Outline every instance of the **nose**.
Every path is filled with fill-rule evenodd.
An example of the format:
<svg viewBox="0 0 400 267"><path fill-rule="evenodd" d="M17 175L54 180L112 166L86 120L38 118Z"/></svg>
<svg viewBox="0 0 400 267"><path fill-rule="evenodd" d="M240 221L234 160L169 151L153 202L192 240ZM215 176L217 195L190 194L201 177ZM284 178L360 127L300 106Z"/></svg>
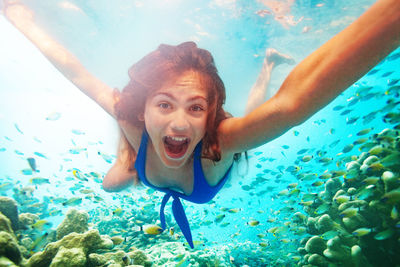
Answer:
<svg viewBox="0 0 400 267"><path fill-rule="evenodd" d="M185 112L181 110L177 110L173 115L171 122L171 128L176 131L180 131L178 132L184 131L188 129L190 124L189 123L187 116Z"/></svg>

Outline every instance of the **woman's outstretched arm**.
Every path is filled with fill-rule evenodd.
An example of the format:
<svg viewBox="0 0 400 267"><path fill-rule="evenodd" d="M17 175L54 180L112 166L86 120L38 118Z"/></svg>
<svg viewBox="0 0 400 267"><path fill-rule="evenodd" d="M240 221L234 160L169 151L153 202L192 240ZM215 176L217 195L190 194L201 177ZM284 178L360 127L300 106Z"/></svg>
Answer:
<svg viewBox="0 0 400 267"><path fill-rule="evenodd" d="M392 51L400 45L400 0L379 0L366 11L363 15L341 32L328 41L300 63L289 75L285 80L276 95L244 117L228 119L222 122L219 128L219 138L222 151L228 154L243 151L257 147L282 134L290 128L301 123L331 101L344 90L360 78Z"/></svg>
<svg viewBox="0 0 400 267"><path fill-rule="evenodd" d="M80 62L77 58L64 47L56 41L37 25L35 23L33 18L34 14L30 9L18 1L8 0L0 0L3 2L2 5L3 12L6 18L21 32L39 49L42 53L60 72L83 92L100 105L108 113L115 118L114 106L115 98L115 94L114 90L91 74Z"/></svg>

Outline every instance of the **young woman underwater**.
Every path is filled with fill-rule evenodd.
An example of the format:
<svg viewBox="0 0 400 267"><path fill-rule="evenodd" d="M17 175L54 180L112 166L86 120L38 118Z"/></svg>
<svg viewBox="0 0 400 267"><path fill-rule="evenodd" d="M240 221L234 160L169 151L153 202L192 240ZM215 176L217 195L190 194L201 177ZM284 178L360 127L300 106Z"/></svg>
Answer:
<svg viewBox="0 0 400 267"><path fill-rule="evenodd" d="M114 90L89 73L74 56L34 23L32 11L17 1L3 1L3 13L7 19L38 47L51 63L82 91L95 101L117 121L121 129L121 138L116 162L104 178L103 187L106 191L117 191L139 181L148 186L166 193L161 204L160 214L161 226L165 229L164 207L169 198L173 198L172 208L174 216L190 246L193 247L190 229L180 198L197 203L206 203L214 197L227 180L236 155L264 144L304 121L327 104L366 73L400 44L400 0L379 0L354 22L315 51L296 66L285 80L276 94L264 102L264 95L273 67L280 63L291 63L290 58L268 49L262 72L251 90L245 116L235 118L228 115L223 109L225 98L225 88L216 70L212 56L208 51L198 48L192 41L176 46L162 45L135 64L129 70L130 83L121 91Z"/></svg>

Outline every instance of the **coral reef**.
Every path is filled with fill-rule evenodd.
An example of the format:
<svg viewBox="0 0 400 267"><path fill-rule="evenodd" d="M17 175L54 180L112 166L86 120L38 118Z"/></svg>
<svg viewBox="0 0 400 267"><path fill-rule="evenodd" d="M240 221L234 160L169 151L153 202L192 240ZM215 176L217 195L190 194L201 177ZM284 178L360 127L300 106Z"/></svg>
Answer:
<svg viewBox="0 0 400 267"><path fill-rule="evenodd" d="M19 227L18 214L17 204L13 199L6 197L4 197L0 196L0 212L10 219L12 228L15 232Z"/></svg>
<svg viewBox="0 0 400 267"><path fill-rule="evenodd" d="M88 230L88 222L89 216L86 211L79 211L75 209L69 209L64 220L63 221L58 227L56 231L57 233L57 240L58 240L69 234L73 232L78 233L82 233Z"/></svg>

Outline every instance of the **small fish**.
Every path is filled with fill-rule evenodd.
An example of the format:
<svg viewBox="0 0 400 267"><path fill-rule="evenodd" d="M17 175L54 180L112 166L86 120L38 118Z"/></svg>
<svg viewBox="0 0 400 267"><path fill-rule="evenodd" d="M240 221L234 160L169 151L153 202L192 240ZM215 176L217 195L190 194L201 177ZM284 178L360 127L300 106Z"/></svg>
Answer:
<svg viewBox="0 0 400 267"><path fill-rule="evenodd" d="M391 229L387 229L387 230L380 232L373 237L377 240L385 240L391 237L394 233L395 232Z"/></svg>
<svg viewBox="0 0 400 267"><path fill-rule="evenodd" d="M174 229L174 227L170 227L169 232L170 235L173 236L175 232Z"/></svg>
<svg viewBox="0 0 400 267"><path fill-rule="evenodd" d="M114 210L113 211L113 215L119 216L122 215L122 214L124 210L122 208L118 208Z"/></svg>
<svg viewBox="0 0 400 267"><path fill-rule="evenodd" d="M58 209L54 209L50 211L49 214L51 216L57 216L62 214L62 210Z"/></svg>
<svg viewBox="0 0 400 267"><path fill-rule="evenodd" d="M345 195L340 195L335 198L334 199L336 203L341 204L348 202L350 199L350 197Z"/></svg>
<svg viewBox="0 0 400 267"><path fill-rule="evenodd" d="M352 124L356 122L360 117L350 117L352 118L347 118L346 121L347 124Z"/></svg>
<svg viewBox="0 0 400 267"><path fill-rule="evenodd" d="M30 179L30 183L37 185L45 184L46 183L50 184L50 182L48 178L35 177Z"/></svg>
<svg viewBox="0 0 400 267"><path fill-rule="evenodd" d="M58 120L61 116L61 113L57 112L53 112L49 114L45 119L50 121L54 121Z"/></svg>
<svg viewBox="0 0 400 267"><path fill-rule="evenodd" d="M141 231L145 232L146 234L153 235L157 235L162 233L163 231L163 230L160 226L156 225L147 225L143 226L140 226Z"/></svg>
<svg viewBox="0 0 400 267"><path fill-rule="evenodd" d="M82 203L82 198L80 197L74 197L67 200L67 201L62 203L63 206L73 206L78 205Z"/></svg>
<svg viewBox="0 0 400 267"><path fill-rule="evenodd" d="M315 211L316 214L323 214L327 212L330 208L330 204L326 203L324 203L320 205Z"/></svg>
<svg viewBox="0 0 400 267"><path fill-rule="evenodd" d="M218 223L222 221L225 217L225 214L220 214L215 217L215 222Z"/></svg>
<svg viewBox="0 0 400 267"><path fill-rule="evenodd" d="M32 169L24 169L20 171L22 172L21 173L24 175L32 175L33 174Z"/></svg>
<svg viewBox="0 0 400 267"><path fill-rule="evenodd" d="M338 105L334 107L333 110L336 111L340 110L346 107L343 105Z"/></svg>
<svg viewBox="0 0 400 267"><path fill-rule="evenodd" d="M18 150L13 151L18 155L24 155L24 153Z"/></svg>
<svg viewBox="0 0 400 267"><path fill-rule="evenodd" d="M336 145L342 140L338 139L336 140L330 144L329 145L330 148L332 148L336 146Z"/></svg>
<svg viewBox="0 0 400 267"><path fill-rule="evenodd" d="M361 136L367 134L372 130L374 129L372 126L371 128L367 128L362 130L357 133L357 136Z"/></svg>
<svg viewBox="0 0 400 267"><path fill-rule="evenodd" d="M229 223L231 222L225 222L223 223L222 223L218 226L222 227L225 227L231 224Z"/></svg>
<svg viewBox="0 0 400 267"><path fill-rule="evenodd" d="M76 129L72 129L71 132L76 135L84 135L85 133L83 131Z"/></svg>
<svg viewBox="0 0 400 267"><path fill-rule="evenodd" d="M374 69L367 73L368 76L372 75L378 72L380 70L378 69Z"/></svg>
<svg viewBox="0 0 400 267"><path fill-rule="evenodd" d="M400 58L400 53L398 52L396 53L394 53L387 57L387 59L388 61L392 61L397 59Z"/></svg>
<svg viewBox="0 0 400 267"><path fill-rule="evenodd" d="M334 159L330 157L325 157L318 160L320 163L328 163L332 161Z"/></svg>
<svg viewBox="0 0 400 267"><path fill-rule="evenodd" d="M389 204L395 204L400 202L400 191L399 189L395 189L383 195L383 198L382 196L381 201Z"/></svg>
<svg viewBox="0 0 400 267"><path fill-rule="evenodd" d="M339 114L343 116L349 114L352 110L351 109L347 109L345 110Z"/></svg>
<svg viewBox="0 0 400 267"><path fill-rule="evenodd" d="M325 183L321 181L317 181L311 184L313 185L311 186L318 187L324 184Z"/></svg>
<svg viewBox="0 0 400 267"><path fill-rule="evenodd" d="M378 177L369 177L365 179L361 182L364 184L369 185L375 184L381 179Z"/></svg>
<svg viewBox="0 0 400 267"><path fill-rule="evenodd" d="M115 236L111 237L111 239L114 245L118 245L124 242L124 238L120 236Z"/></svg>
<svg viewBox="0 0 400 267"><path fill-rule="evenodd" d="M320 179L326 180L332 177L332 174L330 173L324 173L320 175L319 178Z"/></svg>
<svg viewBox="0 0 400 267"><path fill-rule="evenodd" d="M0 182L0 191L3 191L4 192L14 187L13 183L7 182Z"/></svg>
<svg viewBox="0 0 400 267"><path fill-rule="evenodd" d="M392 79L388 80L387 86L388 85L389 86L393 86L399 82L400 80L400 79Z"/></svg>
<svg viewBox="0 0 400 267"><path fill-rule="evenodd" d="M276 233L277 232L279 227L275 226L275 227L270 228L266 231L269 233Z"/></svg>
<svg viewBox="0 0 400 267"><path fill-rule="evenodd" d="M337 236L338 236L339 233L338 232L334 230L329 230L331 231L328 231L321 235L321 236L324 240L328 240Z"/></svg>
<svg viewBox="0 0 400 267"><path fill-rule="evenodd" d="M372 229L370 228L359 228L351 233L353 234L351 235L357 236L359 237L364 236L372 232Z"/></svg>
<svg viewBox="0 0 400 267"><path fill-rule="evenodd" d="M281 190L278 194L278 195L283 196L285 196L289 194L289 190L287 189L283 189L285 190Z"/></svg>
<svg viewBox="0 0 400 267"><path fill-rule="evenodd" d="M267 242L260 242L259 245L260 246L264 248L269 246L269 243Z"/></svg>
<svg viewBox="0 0 400 267"><path fill-rule="evenodd" d="M400 164L400 153L396 152L389 155L380 160L380 162L384 167L388 168L392 168L396 166L398 167Z"/></svg>
<svg viewBox="0 0 400 267"><path fill-rule="evenodd" d="M38 251L41 247L45 245L47 240L48 234L47 232L42 235L34 240L30 247L31 253Z"/></svg>
<svg viewBox="0 0 400 267"><path fill-rule="evenodd" d="M356 140L353 142L353 145L357 145L362 144L368 141L368 138L360 138Z"/></svg>
<svg viewBox="0 0 400 267"><path fill-rule="evenodd" d="M240 187L245 191L248 191L252 189L253 188L248 185L244 185Z"/></svg>
<svg viewBox="0 0 400 267"><path fill-rule="evenodd" d="M354 145L353 144L349 144L345 146L342 151L343 153L347 153L351 151L353 149Z"/></svg>
<svg viewBox="0 0 400 267"><path fill-rule="evenodd" d="M79 180L82 181L88 181L88 179L84 177L80 174L79 170L75 169L73 169L72 172L73 176Z"/></svg>
<svg viewBox="0 0 400 267"><path fill-rule="evenodd" d="M24 134L20 129L18 125L15 123L14 125L18 132L22 134Z"/></svg>
<svg viewBox="0 0 400 267"><path fill-rule="evenodd" d="M302 201L313 201L319 196L315 193L307 193L305 194L304 194L301 200Z"/></svg>
<svg viewBox="0 0 400 267"><path fill-rule="evenodd" d="M238 208L232 208L234 209L229 209L228 212L231 213L236 213L240 211L242 209Z"/></svg>
<svg viewBox="0 0 400 267"><path fill-rule="evenodd" d="M36 167L37 169L36 160L34 158L30 157L27 158L28 163L32 170L32 171L37 172L37 171Z"/></svg>
<svg viewBox="0 0 400 267"><path fill-rule="evenodd" d="M301 201L299 204L303 206L310 206L315 203L313 202L315 201L310 200L312 201Z"/></svg>
<svg viewBox="0 0 400 267"><path fill-rule="evenodd" d="M246 223L251 226L255 226L259 225L259 221L255 220L252 220Z"/></svg>
<svg viewBox="0 0 400 267"><path fill-rule="evenodd" d="M300 155L305 153L309 150L307 149L302 149L298 151L297 154Z"/></svg>
<svg viewBox="0 0 400 267"><path fill-rule="evenodd" d="M87 151L87 148L81 148L77 147L75 148L69 149L69 153L74 154L80 154L82 152Z"/></svg>
<svg viewBox="0 0 400 267"><path fill-rule="evenodd" d="M389 72L385 72L385 73L381 75L381 77L385 77L389 76L394 72L392 71L387 71Z"/></svg>
<svg viewBox="0 0 400 267"><path fill-rule="evenodd" d="M306 155L304 156L303 156L301 160L304 162L308 162L314 157L311 155Z"/></svg>
<svg viewBox="0 0 400 267"><path fill-rule="evenodd" d="M349 208L345 210L340 213L340 216L343 217L349 218L354 216L358 213L358 209L356 208Z"/></svg>
<svg viewBox="0 0 400 267"><path fill-rule="evenodd" d="M396 206L393 206L390 217L394 220L397 220L399 217L399 213L397 209L396 210Z"/></svg>
<svg viewBox="0 0 400 267"><path fill-rule="evenodd" d="M50 228L52 225L53 224L46 220L39 220L37 221L33 224L30 226L34 229L42 230L43 229L46 227L46 228Z"/></svg>
<svg viewBox="0 0 400 267"><path fill-rule="evenodd" d="M39 152L34 152L34 154L38 156L43 158L48 159L45 155Z"/></svg>
<svg viewBox="0 0 400 267"><path fill-rule="evenodd" d="M99 152L98 151L98 155L100 155L106 162L111 164L113 160L113 157L109 155Z"/></svg>

